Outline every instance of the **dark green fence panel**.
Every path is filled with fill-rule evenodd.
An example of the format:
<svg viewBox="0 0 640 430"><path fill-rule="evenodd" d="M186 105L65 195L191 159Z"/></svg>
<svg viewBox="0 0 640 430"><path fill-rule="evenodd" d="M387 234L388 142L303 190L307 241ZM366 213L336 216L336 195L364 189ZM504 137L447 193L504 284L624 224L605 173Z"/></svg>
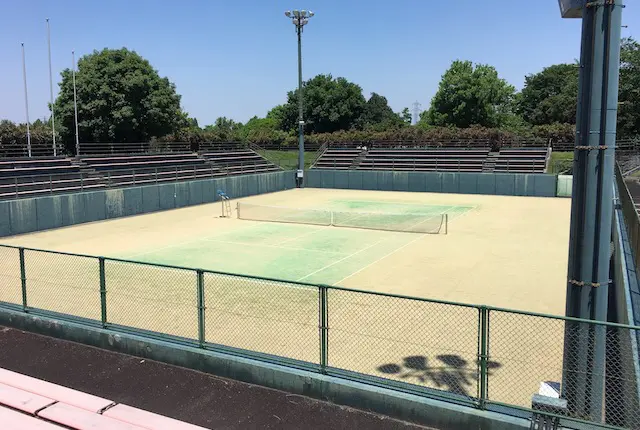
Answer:
<svg viewBox="0 0 640 430"><path fill-rule="evenodd" d="M335 170L334 173L334 187L338 189L348 189L349 187L349 172L347 171Z"/></svg>
<svg viewBox="0 0 640 430"><path fill-rule="evenodd" d="M425 172L425 186L427 192L432 192L439 193L443 192L442 187L442 178L441 173L433 172Z"/></svg>
<svg viewBox="0 0 640 430"><path fill-rule="evenodd" d="M458 192L464 194L478 194L478 178L482 174L474 173L458 173Z"/></svg>
<svg viewBox="0 0 640 430"><path fill-rule="evenodd" d="M514 175L514 196L526 196L528 181L529 183L529 175L526 174L522 175ZM533 184L533 179L531 179L531 183Z"/></svg>
<svg viewBox="0 0 640 430"><path fill-rule="evenodd" d="M203 203L203 182L205 181L200 180L191 181L186 183L189 188L188 192L189 196L188 205L197 205Z"/></svg>
<svg viewBox="0 0 640 430"><path fill-rule="evenodd" d="M105 203L106 207L106 218L116 218L124 216L124 198L123 189L110 189L105 191L106 195L106 199Z"/></svg>
<svg viewBox="0 0 640 430"><path fill-rule="evenodd" d="M330 170L325 170L321 172L321 184L322 188L334 188L335 180L334 175L334 171Z"/></svg>
<svg viewBox="0 0 640 430"><path fill-rule="evenodd" d="M36 204L37 226L37 230L46 230L62 226L62 214L60 208L60 199L48 196L47 196L35 199Z"/></svg>
<svg viewBox="0 0 640 430"><path fill-rule="evenodd" d="M393 172L392 182L394 191L409 191L409 187L408 174L410 172Z"/></svg>
<svg viewBox="0 0 640 430"><path fill-rule="evenodd" d="M373 171L362 171L363 185L363 189L366 190L378 190L378 181L377 172Z"/></svg>
<svg viewBox="0 0 640 430"><path fill-rule="evenodd" d="M442 181L442 193L459 193L459 181L457 173L441 173Z"/></svg>
<svg viewBox="0 0 640 430"><path fill-rule="evenodd" d="M477 178L477 190L478 194L492 195L496 195L496 178L495 174L480 174Z"/></svg>
<svg viewBox="0 0 640 430"><path fill-rule="evenodd" d="M0 237L7 236L11 234L10 211L10 207L9 202L5 201L0 201Z"/></svg>
<svg viewBox="0 0 640 430"><path fill-rule="evenodd" d="M312 169L305 172L305 187L314 188L320 188L322 185L322 171L316 169Z"/></svg>
<svg viewBox="0 0 640 430"><path fill-rule="evenodd" d="M174 185L175 207L178 208L189 206L189 199L190 201L189 192L189 184L186 182L175 182Z"/></svg>
<svg viewBox="0 0 640 430"><path fill-rule="evenodd" d="M351 170L349 171L348 172L348 180L349 188L352 189L363 189L363 171Z"/></svg>
<svg viewBox="0 0 640 430"><path fill-rule="evenodd" d="M131 216L143 213L144 206L143 205L143 193L141 187L134 187L132 188L127 188L123 189L123 198L124 202L123 215L126 216Z"/></svg>
<svg viewBox="0 0 640 430"><path fill-rule="evenodd" d="M247 189L248 195L254 195L258 194L257 175L250 175L248 176L247 177Z"/></svg>
<svg viewBox="0 0 640 430"><path fill-rule="evenodd" d="M95 192L89 192L85 193L86 207L86 213L85 222L90 222L102 220L106 219L106 191L99 191Z"/></svg>
<svg viewBox="0 0 640 430"><path fill-rule="evenodd" d="M214 179L212 180L206 180L202 181L202 203L210 203L216 201L217 197L217 192L221 187L222 183L220 179Z"/></svg>
<svg viewBox="0 0 640 430"><path fill-rule="evenodd" d="M496 195L514 195L515 191L515 174L509 174L503 173L505 174L496 174Z"/></svg>
<svg viewBox="0 0 640 430"><path fill-rule="evenodd" d="M24 199L20 200L16 200L9 202L10 207L11 229L12 234L19 234L38 230L37 229L36 199Z"/></svg>
<svg viewBox="0 0 640 430"><path fill-rule="evenodd" d="M68 226L86 222L86 216L87 212L86 205L86 193L78 193L74 194L64 195L60 196L60 205L62 216L62 226Z"/></svg>
<svg viewBox="0 0 640 430"><path fill-rule="evenodd" d="M555 197L557 189L557 182L558 178L554 175L529 175L534 177L534 194L532 195L543 197Z"/></svg>
<svg viewBox="0 0 640 430"><path fill-rule="evenodd" d="M393 171L378 171L374 173L378 174L377 175L378 189L385 191L393 191Z"/></svg>
<svg viewBox="0 0 640 430"><path fill-rule="evenodd" d="M166 210L175 208L175 204L174 189L173 184L159 184L158 186L160 209L162 210Z"/></svg>
<svg viewBox="0 0 640 430"><path fill-rule="evenodd" d="M425 178L424 173L420 172L408 172L408 191L413 192L426 192L426 182Z"/></svg>
<svg viewBox="0 0 640 430"><path fill-rule="evenodd" d="M146 213L154 212L160 210L159 190L157 186L152 185L148 186L142 187L142 201L143 211Z"/></svg>

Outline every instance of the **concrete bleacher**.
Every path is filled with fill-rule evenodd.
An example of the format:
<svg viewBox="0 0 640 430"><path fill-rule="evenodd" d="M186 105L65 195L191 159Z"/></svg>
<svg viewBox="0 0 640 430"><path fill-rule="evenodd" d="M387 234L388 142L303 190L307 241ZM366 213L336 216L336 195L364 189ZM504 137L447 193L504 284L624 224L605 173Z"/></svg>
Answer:
<svg viewBox="0 0 640 430"><path fill-rule="evenodd" d="M548 148L501 148L495 160L494 172L525 173L544 173L547 165L548 152Z"/></svg>
<svg viewBox="0 0 640 430"><path fill-rule="evenodd" d="M357 163L359 157L364 153L363 149L351 148L327 148L316 161L313 167L316 168L347 169L348 169Z"/></svg>
<svg viewBox="0 0 640 430"><path fill-rule="evenodd" d="M114 430L162 430L166 429L185 430L197 430L203 428L190 424L106 399L0 368L0 427L4 430L60 430L64 429L93 430L107 429Z"/></svg>
<svg viewBox="0 0 640 430"><path fill-rule="evenodd" d="M241 144L233 143L228 144L217 144L201 145L199 155L210 163L226 175L234 175L269 172L282 170L270 161L263 157L255 151Z"/></svg>
<svg viewBox="0 0 640 430"><path fill-rule="evenodd" d="M373 148L368 151L366 155L360 162L356 168L362 170L388 170L411 171L445 171L468 172L482 172L483 164L489 153L489 148L469 149L450 148L400 149L381 149Z"/></svg>
<svg viewBox="0 0 640 430"><path fill-rule="evenodd" d="M225 174L194 153L169 153L165 154L100 155L79 157L79 163L85 170L97 172L102 175L108 186L142 185L152 183L193 179L223 175Z"/></svg>
<svg viewBox="0 0 640 430"><path fill-rule="evenodd" d="M41 157L39 158L20 158L0 159L0 199L29 197L47 194L81 191L85 189L93 189L106 187L100 175L93 174L89 172L83 172L73 159L62 157Z"/></svg>

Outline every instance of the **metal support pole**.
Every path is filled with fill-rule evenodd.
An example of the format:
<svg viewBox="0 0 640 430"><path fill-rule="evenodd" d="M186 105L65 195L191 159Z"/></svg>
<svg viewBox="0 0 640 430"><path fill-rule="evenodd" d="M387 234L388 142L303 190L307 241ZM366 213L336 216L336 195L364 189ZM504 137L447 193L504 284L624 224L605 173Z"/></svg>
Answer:
<svg viewBox="0 0 640 430"><path fill-rule="evenodd" d="M205 305L204 278L204 274L202 270L197 270L197 290L198 312L198 340L200 348L204 348L206 339L205 328L205 313L206 309Z"/></svg>
<svg viewBox="0 0 640 430"><path fill-rule="evenodd" d="M480 368L479 393L479 405L481 409L485 409L487 398L487 387L488 339L488 309L484 306L479 307L479 338L480 336L479 355L478 359Z"/></svg>
<svg viewBox="0 0 640 430"><path fill-rule="evenodd" d="M297 176L298 186L302 188L304 181L304 130L303 107L303 98L302 75L302 49L301 36L303 27L300 25L297 26L298 54L298 92L299 115L298 128L299 146L298 169Z"/></svg>
<svg viewBox="0 0 640 430"><path fill-rule="evenodd" d="M75 76L76 72L75 51L72 51L72 78L73 84L74 106L75 130L76 152L76 156L80 156L80 145L79 141L78 120L77 98L76 83Z"/></svg>
<svg viewBox="0 0 640 430"><path fill-rule="evenodd" d="M26 269L25 258L25 252L24 248L19 248L19 258L21 278L22 303L24 313L25 312L28 312L27 299Z"/></svg>
<svg viewBox="0 0 640 430"><path fill-rule="evenodd" d="M28 104L27 80L26 73L26 65L25 54L24 43L21 44L22 52L23 79L24 87L25 106L26 122L27 146L28 153L28 157L32 156L31 140L30 129L29 111Z"/></svg>
<svg viewBox="0 0 640 430"><path fill-rule="evenodd" d="M579 82L579 94L573 170L573 186L566 309L566 316L603 321L607 319L611 232L613 208L613 185L619 68L622 0L610 0L602 2L589 2L582 10L582 41ZM585 417L595 422L603 422L606 328L583 323L567 323L565 329L565 348L563 370L562 394L567 400L570 413Z"/></svg>
<svg viewBox="0 0 640 430"><path fill-rule="evenodd" d="M319 286L319 323L320 345L320 372L325 374L328 363L328 288L324 286Z"/></svg>
<svg viewBox="0 0 640 430"><path fill-rule="evenodd" d="M107 307L106 292L107 294L106 286L105 257L99 257L99 272L100 292L101 314L101 320L103 328L107 328Z"/></svg>
<svg viewBox="0 0 640 430"><path fill-rule="evenodd" d="M54 103L53 90L52 68L51 55L51 42L50 31L49 18L46 19L47 29L48 50L49 70L50 96L51 110L52 139L53 145L53 155L56 156L57 154L56 144L55 127Z"/></svg>

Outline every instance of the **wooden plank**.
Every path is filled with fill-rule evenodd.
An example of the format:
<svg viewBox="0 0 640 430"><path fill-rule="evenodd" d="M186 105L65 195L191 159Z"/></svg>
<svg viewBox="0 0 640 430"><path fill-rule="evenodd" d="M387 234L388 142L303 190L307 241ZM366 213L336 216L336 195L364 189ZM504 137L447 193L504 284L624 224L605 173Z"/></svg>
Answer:
<svg viewBox="0 0 640 430"><path fill-rule="evenodd" d="M39 410L51 405L56 402L55 400L26 391L4 384L0 384L0 405L4 405L30 414L34 414Z"/></svg>
<svg viewBox="0 0 640 430"><path fill-rule="evenodd" d="M142 427L137 426L82 409L63 403L58 403L39 412L38 416L53 422L78 430L147 430Z"/></svg>
<svg viewBox="0 0 640 430"><path fill-rule="evenodd" d="M123 404L119 404L104 412L103 416L109 417L144 428L148 430L199 430L204 428L146 411L128 406Z"/></svg>
<svg viewBox="0 0 640 430"><path fill-rule="evenodd" d="M54 424L49 423L30 416L4 407L0 407L0 421L3 430L62 430L63 428Z"/></svg>

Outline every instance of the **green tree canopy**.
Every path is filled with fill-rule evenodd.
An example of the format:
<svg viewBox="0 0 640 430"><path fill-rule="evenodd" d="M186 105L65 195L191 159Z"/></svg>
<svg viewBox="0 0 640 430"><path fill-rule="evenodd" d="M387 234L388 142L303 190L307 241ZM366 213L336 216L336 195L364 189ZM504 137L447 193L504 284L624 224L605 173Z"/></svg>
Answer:
<svg viewBox="0 0 640 430"><path fill-rule="evenodd" d="M306 123L305 132L316 133L332 132L339 130L347 130L355 127L365 109L366 100L362 94L362 88L342 77L334 78L329 74L325 76L321 74L303 83L304 118ZM298 90L288 92L288 102L276 113L280 116L282 129L286 131L297 129L298 103Z"/></svg>
<svg viewBox="0 0 640 430"><path fill-rule="evenodd" d="M79 134L81 142L146 142L152 138L167 135L187 126L180 104L180 97L176 92L175 86L166 78L161 78L149 62L133 51L123 48L118 50L106 49L84 56L79 60L76 78L78 108ZM66 144L71 145L74 140L74 119L72 74L70 69L65 69L62 73L62 80L59 94L55 102L56 123L59 127L60 136Z"/></svg>
<svg viewBox="0 0 640 430"><path fill-rule="evenodd" d="M541 72L525 76L525 85L520 95L516 109L526 122L535 125L540 125L556 123L564 123L575 124L578 89L579 66L575 64L559 64L544 68Z"/></svg>
<svg viewBox="0 0 640 430"><path fill-rule="evenodd" d="M495 68L487 65L478 65L474 66L472 62L456 60L442 77L437 93L432 99L430 108L422 117L428 124L436 126L454 126L464 128L474 125L489 127L495 127L500 126L510 112L512 100L515 92L515 88L499 77Z"/></svg>
<svg viewBox="0 0 640 430"><path fill-rule="evenodd" d="M640 136L640 43L630 38L627 38L622 40L621 53L621 63L619 93L618 128L617 135L622 138L627 138Z"/></svg>
<svg viewBox="0 0 640 430"><path fill-rule="evenodd" d="M379 130L381 131L401 127L404 123L402 118L391 109L386 98L374 92L364 106L364 110L358 122L359 128L366 129Z"/></svg>

